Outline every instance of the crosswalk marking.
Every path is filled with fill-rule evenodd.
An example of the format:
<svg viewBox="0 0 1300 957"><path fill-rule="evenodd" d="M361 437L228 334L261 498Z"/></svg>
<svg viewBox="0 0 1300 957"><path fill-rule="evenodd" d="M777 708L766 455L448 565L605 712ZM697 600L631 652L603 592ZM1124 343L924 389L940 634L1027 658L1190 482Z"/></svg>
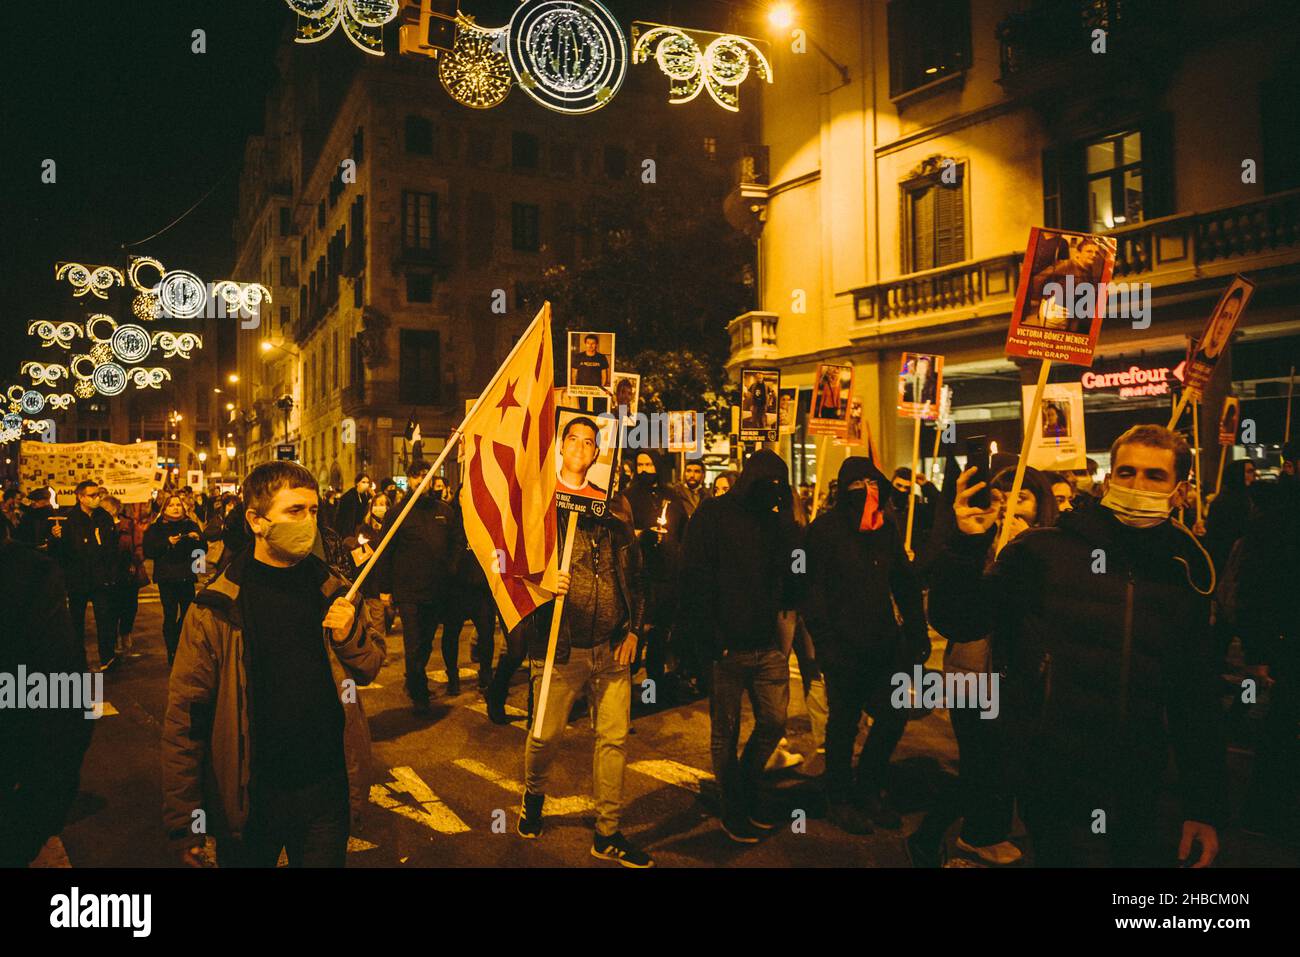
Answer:
<svg viewBox="0 0 1300 957"><path fill-rule="evenodd" d="M714 780L713 775L695 768L670 759L649 759L629 763L627 768L655 779L661 782L685 789L696 793L700 792L702 782Z"/></svg>
<svg viewBox="0 0 1300 957"><path fill-rule="evenodd" d="M471 705L466 706L468 709L482 715L487 716L487 706L485 702L480 699ZM527 711L507 704L503 707L507 715L518 717L527 717Z"/></svg>
<svg viewBox="0 0 1300 957"><path fill-rule="evenodd" d="M347 849L347 853L358 853L377 848L379 845L351 836L348 838Z"/></svg>
<svg viewBox="0 0 1300 957"><path fill-rule="evenodd" d="M445 805L411 767L397 767L389 770L394 780L386 785L373 785L370 790L370 802L444 834L454 834L467 832L471 829L447 805ZM393 794L406 794L419 804L419 808L412 807L396 798Z"/></svg>
<svg viewBox="0 0 1300 957"><path fill-rule="evenodd" d="M525 789L522 783L510 779L474 759L463 758L453 761L454 765L489 782L497 785L522 799ZM594 812L594 801L589 797L583 796L561 797L552 797L547 795L545 807L547 813L562 816Z"/></svg>

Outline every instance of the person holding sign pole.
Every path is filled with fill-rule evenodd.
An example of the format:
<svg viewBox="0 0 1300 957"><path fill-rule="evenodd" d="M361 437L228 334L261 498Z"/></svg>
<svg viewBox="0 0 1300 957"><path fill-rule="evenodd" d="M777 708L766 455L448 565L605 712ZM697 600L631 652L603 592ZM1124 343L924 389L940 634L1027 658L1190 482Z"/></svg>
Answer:
<svg viewBox="0 0 1300 957"><path fill-rule="evenodd" d="M568 572L560 571L557 594L566 598L558 633L547 707L541 725L528 736L525 752L525 792L516 831L524 838L537 839L544 830L543 809L550 771L574 701L585 690L591 703L595 733L593 788L597 815L591 856L635 868L652 867L652 858L621 835L620 824L631 695L631 663L636 652L644 607L640 578L640 550L633 531L631 509L623 495L615 495L602 519L585 513L573 524L574 539ZM549 603L525 620L534 696L540 696L554 603ZM560 523L561 538L566 537L568 523Z"/></svg>
<svg viewBox="0 0 1300 957"><path fill-rule="evenodd" d="M1188 531L1169 519L1185 490L1192 455L1183 437L1161 426L1138 425L1121 435L1111 448L1112 472L1099 507L1069 512L1052 528L1031 528L1007 543L984 575L950 575L932 584L929 609L935 628L957 642L991 635L992 667L1002 674L1000 712L1014 764L1010 782L1020 800L1038 866L1210 865L1218 853L1218 830L1225 818L1225 749L1210 628L1210 599L1216 582L1212 562ZM1181 802L1181 827L1159 817L1162 780L1171 750L1175 758ZM959 523L962 535L951 548L976 566L987 557L989 537L972 518ZM960 492L954 505L960 517L983 482Z"/></svg>

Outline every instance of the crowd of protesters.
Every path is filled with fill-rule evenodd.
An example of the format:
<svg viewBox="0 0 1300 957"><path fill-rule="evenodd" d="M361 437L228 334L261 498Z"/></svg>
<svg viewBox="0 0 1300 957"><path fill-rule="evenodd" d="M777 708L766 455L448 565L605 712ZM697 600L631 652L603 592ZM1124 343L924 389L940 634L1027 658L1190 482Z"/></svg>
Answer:
<svg viewBox="0 0 1300 957"><path fill-rule="evenodd" d="M707 484L702 465L686 461L676 482L668 458L630 451L605 516L578 519L570 566L558 581L565 600L544 721L527 740L517 834L533 840L545 835L547 778L575 706L590 712L594 732L595 857L641 868L653 860L622 834L623 775L634 714L707 697L719 824L730 840L749 845L769 837L783 817L764 776L804 760L787 748L793 653L823 770L828 821L850 835L902 829L890 764L917 704L897 701L897 677L928 666L937 637L948 688L987 680L1001 691L994 710L946 701L959 752L959 775L941 786L905 843L914 865L939 866L952 852L989 867L1017 863L1025 852L1012 836L1018 815L1038 865L1211 864L1230 813L1226 790L1225 715L1233 695L1267 703L1240 822L1280 838L1295 838L1299 658L1295 583L1300 566L1300 452L1288 444L1280 479L1263 484L1249 459L1230 464L1202 526L1177 520L1188 506L1191 453L1182 436L1158 426L1135 426L1114 442L1107 480L1026 469L1018 500L1006 507L1016 463L1004 456L984 482L950 458L941 488L904 468L886 476L869 457L849 456L823 490L791 486L787 464L766 449ZM472 660L490 721L507 723L510 681L527 665L529 721L540 689L554 604L546 604L507 633L496 656L497 615L485 573L467 543L461 506L441 475L406 509L430 466L414 461L403 486L361 474L346 492L321 492L309 472L290 462L258 466L236 496L167 489L150 504L124 506L90 480L76 487L74 507L56 509L49 490L4 494L2 559L24 583L20 635L49 626L49 651L84 669L86 606L93 608L100 670L132 648L139 591L152 579L159 591L171 688L162 738L165 817L169 836L188 864L203 863L191 813L206 807L221 865L273 865L284 848L292 865L342 865L350 825L364 804L369 737L355 687L373 680L384 660L386 639L401 619L406 693L417 716L430 714L428 666L439 633L446 696L461 694L460 639L466 621L474 628ZM28 820L38 836L56 833L85 740L54 754L0 821ZM1243 659L1241 689L1226 684L1224 658ZM375 561L355 602L343 598L350 580ZM754 723L741 746L742 700L748 699ZM375 547L397 526L378 560Z"/></svg>

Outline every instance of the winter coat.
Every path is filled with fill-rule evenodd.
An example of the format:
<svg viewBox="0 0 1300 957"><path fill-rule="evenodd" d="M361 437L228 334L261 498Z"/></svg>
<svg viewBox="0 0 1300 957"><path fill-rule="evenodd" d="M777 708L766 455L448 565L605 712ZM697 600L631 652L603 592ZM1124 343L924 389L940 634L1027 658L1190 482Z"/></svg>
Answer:
<svg viewBox="0 0 1300 957"><path fill-rule="evenodd" d="M193 569L196 558L206 555L206 544L203 540L199 526L187 517L174 521L159 515L144 532L144 555L154 561L153 578L155 582L164 583L195 582L198 577ZM175 545L171 544L169 539L179 534L180 539ZM191 539L191 534L198 535Z"/></svg>
<svg viewBox="0 0 1300 957"><path fill-rule="evenodd" d="M378 564L371 574L377 576L380 592L392 594L397 602L430 602L446 595L455 562L464 546L463 535L459 534L451 507L431 494L425 494L418 499L378 560ZM393 507L386 515L382 534L386 534L399 517L401 510Z"/></svg>
<svg viewBox="0 0 1300 957"><path fill-rule="evenodd" d="M614 582L626 608L626 619L611 642L618 642L629 632L639 635L644 626L644 602L640 549L633 532L630 508L624 496L616 494L611 500L605 518L584 517L579 519L592 534L604 537L618 557L614 565ZM530 659L545 659L555 603L551 601L544 605L522 622ZM572 603L566 601L557 638L556 663L563 664L569 661L571 650L569 625L574 608ZM559 524L558 548L562 551L565 546L568 522L563 520Z"/></svg>
<svg viewBox="0 0 1300 957"><path fill-rule="evenodd" d="M239 839L249 815L249 779L257 733L250 726L248 683L248 654L239 607L240 582L251 555L246 551L214 582L197 595L185 619L169 684L168 702L162 733L163 816L168 839L177 850L203 844L204 833L195 833L193 811L206 811L206 832ZM351 633L338 644L322 629L322 637L345 715L344 744L352 817L356 822L367 801L370 747L370 733L356 688L373 682L385 658L385 644L380 630L368 619L364 605L358 607ZM344 595L348 586L315 557L304 558L318 569L324 606Z"/></svg>
<svg viewBox="0 0 1300 957"><path fill-rule="evenodd" d="M69 592L86 594L112 585L116 559L118 536L111 517L106 510L97 507L89 514L79 507L71 510L64 521L61 538L50 540L60 559Z"/></svg>
<svg viewBox="0 0 1300 957"><path fill-rule="evenodd" d="M859 531L859 516L842 504L819 516L808 528L805 539L807 585L801 610L820 662L867 666L873 670L894 669L902 660L910 664L928 657L930 646L921 587L904 551L897 530L887 521L876 531ZM894 611L895 601L903 620L901 630Z"/></svg>
<svg viewBox="0 0 1300 957"><path fill-rule="evenodd" d="M1162 774L1171 747L1177 762L1184 817L1219 825L1225 814L1225 749L1209 622L1209 599L1210 567L1190 537L1168 522L1147 530L1125 527L1105 507L1065 513L1055 527L1030 529L1009 544L986 572L982 571L995 532L974 536L957 535L931 568L930 622L939 633L955 643L992 637L992 668L1002 673L1001 714L1021 756L1022 786L1034 776L1083 791Z"/></svg>

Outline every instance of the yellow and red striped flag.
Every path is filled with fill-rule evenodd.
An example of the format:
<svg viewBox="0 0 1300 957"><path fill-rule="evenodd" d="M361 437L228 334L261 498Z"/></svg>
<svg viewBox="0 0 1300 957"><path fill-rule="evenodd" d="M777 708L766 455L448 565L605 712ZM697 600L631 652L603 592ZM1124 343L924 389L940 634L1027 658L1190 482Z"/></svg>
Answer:
<svg viewBox="0 0 1300 957"><path fill-rule="evenodd" d="M555 501L556 478L553 453L555 422L553 349L551 331L551 308L549 302L542 307L463 424L464 476L460 497L468 543L485 572L507 630L514 628L522 618L554 597L557 580L557 523Z"/></svg>

